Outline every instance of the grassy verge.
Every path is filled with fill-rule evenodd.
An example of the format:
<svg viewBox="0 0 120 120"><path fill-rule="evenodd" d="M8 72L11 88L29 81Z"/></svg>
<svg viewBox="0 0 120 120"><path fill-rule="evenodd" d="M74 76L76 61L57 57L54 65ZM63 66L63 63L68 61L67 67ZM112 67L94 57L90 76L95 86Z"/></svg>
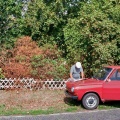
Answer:
<svg viewBox="0 0 120 120"><path fill-rule="evenodd" d="M80 102L73 100L65 98L64 91L62 90L47 90L33 91L21 90L17 91L13 90L15 91L1 91L0 94L1 98L0 96L0 115L35 115L46 114L61 113L66 112L70 112L87 111L81 106L81 102ZM100 103L99 107L97 109L101 110L106 109L120 108L120 103L119 101L117 102L111 102L103 103L105 104Z"/></svg>

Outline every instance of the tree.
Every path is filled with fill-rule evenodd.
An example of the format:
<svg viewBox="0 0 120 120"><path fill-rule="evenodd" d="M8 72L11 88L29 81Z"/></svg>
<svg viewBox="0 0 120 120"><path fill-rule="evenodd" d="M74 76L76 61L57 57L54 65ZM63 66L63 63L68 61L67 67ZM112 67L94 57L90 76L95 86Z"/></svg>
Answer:
<svg viewBox="0 0 120 120"><path fill-rule="evenodd" d="M0 45L1 49L2 47L11 48L12 45L13 47L14 40L10 38L14 38L17 37L20 33L21 18L22 14L21 15L22 7L22 1L20 0L6 0L8 1L1 0L0 3L0 11L1 9L0 18L0 41L1 47Z"/></svg>
<svg viewBox="0 0 120 120"><path fill-rule="evenodd" d="M88 74L92 70L92 71L98 67L99 67L106 64L120 64L120 53L119 55L120 50L119 46L120 42L120 25L119 21L120 17L120 12L119 14L120 9L119 2L116 0L109 1L109 0L104 1L104 0L99 1L95 0L40 0L33 0L28 3L28 9L25 14L24 19L25 23L23 28L24 30L23 34L27 35L32 36L33 39L37 41L40 46L46 44L46 43L57 44L63 51L65 56L70 63L71 64L76 61L81 61L83 64L85 69L88 70ZM92 65L92 69L91 68Z"/></svg>
<svg viewBox="0 0 120 120"><path fill-rule="evenodd" d="M64 29L65 43L67 47L67 52L68 52L67 56L70 60L71 61L78 61L80 60L82 62L85 69L88 74L95 70L99 67L108 64L120 64L120 53L119 55L120 50L119 46L120 36L120 25L117 21L116 18L120 19L119 18L119 14L118 11L120 11L120 7L117 5L113 5L113 3L111 2L105 1L107 2L92 0L91 1L90 3L84 3L81 9L77 18L69 19L68 23L65 27ZM118 13L117 15L112 11L116 11ZM116 15L116 17L113 16Z"/></svg>
<svg viewBox="0 0 120 120"><path fill-rule="evenodd" d="M50 0L52 1L46 0L37 0L35 1L31 1L28 6L28 10L26 13L25 20L25 24L24 31L25 29L25 34L28 35L32 36L33 39L38 41L38 42L41 46L42 44L50 42L51 43L56 42L58 46L63 47L61 48L65 47L64 40L64 36L63 29L66 24L68 20L68 18L73 18L77 16L77 12L79 11L80 7L78 0L74 0L74 3L73 0Z"/></svg>

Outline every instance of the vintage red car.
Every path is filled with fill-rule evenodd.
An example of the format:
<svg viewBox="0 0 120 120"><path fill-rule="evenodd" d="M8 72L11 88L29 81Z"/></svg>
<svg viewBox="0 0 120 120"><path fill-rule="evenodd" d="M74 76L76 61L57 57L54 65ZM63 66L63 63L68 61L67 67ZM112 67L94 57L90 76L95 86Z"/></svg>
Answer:
<svg viewBox="0 0 120 120"><path fill-rule="evenodd" d="M90 110L94 109L98 107L100 101L104 102L107 101L120 100L120 66L108 66L104 67L100 70L91 78L86 78L82 80L75 80L77 81L71 80L71 79L66 82L66 88L65 92L66 96L67 97L78 100L78 101L81 100L82 102L83 107Z"/></svg>

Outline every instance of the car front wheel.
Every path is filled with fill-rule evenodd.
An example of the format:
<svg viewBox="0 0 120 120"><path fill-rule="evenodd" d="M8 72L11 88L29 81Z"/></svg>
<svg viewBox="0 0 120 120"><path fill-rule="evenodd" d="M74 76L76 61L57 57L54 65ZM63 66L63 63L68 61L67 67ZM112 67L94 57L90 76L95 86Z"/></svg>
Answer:
<svg viewBox="0 0 120 120"><path fill-rule="evenodd" d="M99 103L99 99L97 95L93 93L89 93L85 95L82 100L82 105L83 103L84 108L91 110L92 110L98 107Z"/></svg>

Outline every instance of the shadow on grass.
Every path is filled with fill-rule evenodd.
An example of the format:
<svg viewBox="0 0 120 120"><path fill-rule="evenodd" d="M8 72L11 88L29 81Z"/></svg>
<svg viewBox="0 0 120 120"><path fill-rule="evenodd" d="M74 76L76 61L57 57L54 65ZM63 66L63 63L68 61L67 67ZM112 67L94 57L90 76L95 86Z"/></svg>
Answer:
<svg viewBox="0 0 120 120"><path fill-rule="evenodd" d="M73 100L75 99L67 98L65 96L64 101L65 103L70 106L80 106L81 105L81 101Z"/></svg>
<svg viewBox="0 0 120 120"><path fill-rule="evenodd" d="M104 103L100 103L98 108L101 109L107 109L120 108L120 101L107 101Z"/></svg>
<svg viewBox="0 0 120 120"><path fill-rule="evenodd" d="M82 109L81 102L82 101L73 100L75 99L67 98L65 96L64 101L66 105L67 103L68 107L66 108L66 112L71 112L80 111Z"/></svg>
<svg viewBox="0 0 120 120"><path fill-rule="evenodd" d="M98 109L101 110L109 109L120 108L120 101L107 101L104 103L100 102L99 106L98 104ZM65 104L66 104L72 107L76 106L77 107L82 107L80 108L85 109L83 106L81 101L73 100L75 99L67 98L65 96L64 100Z"/></svg>

